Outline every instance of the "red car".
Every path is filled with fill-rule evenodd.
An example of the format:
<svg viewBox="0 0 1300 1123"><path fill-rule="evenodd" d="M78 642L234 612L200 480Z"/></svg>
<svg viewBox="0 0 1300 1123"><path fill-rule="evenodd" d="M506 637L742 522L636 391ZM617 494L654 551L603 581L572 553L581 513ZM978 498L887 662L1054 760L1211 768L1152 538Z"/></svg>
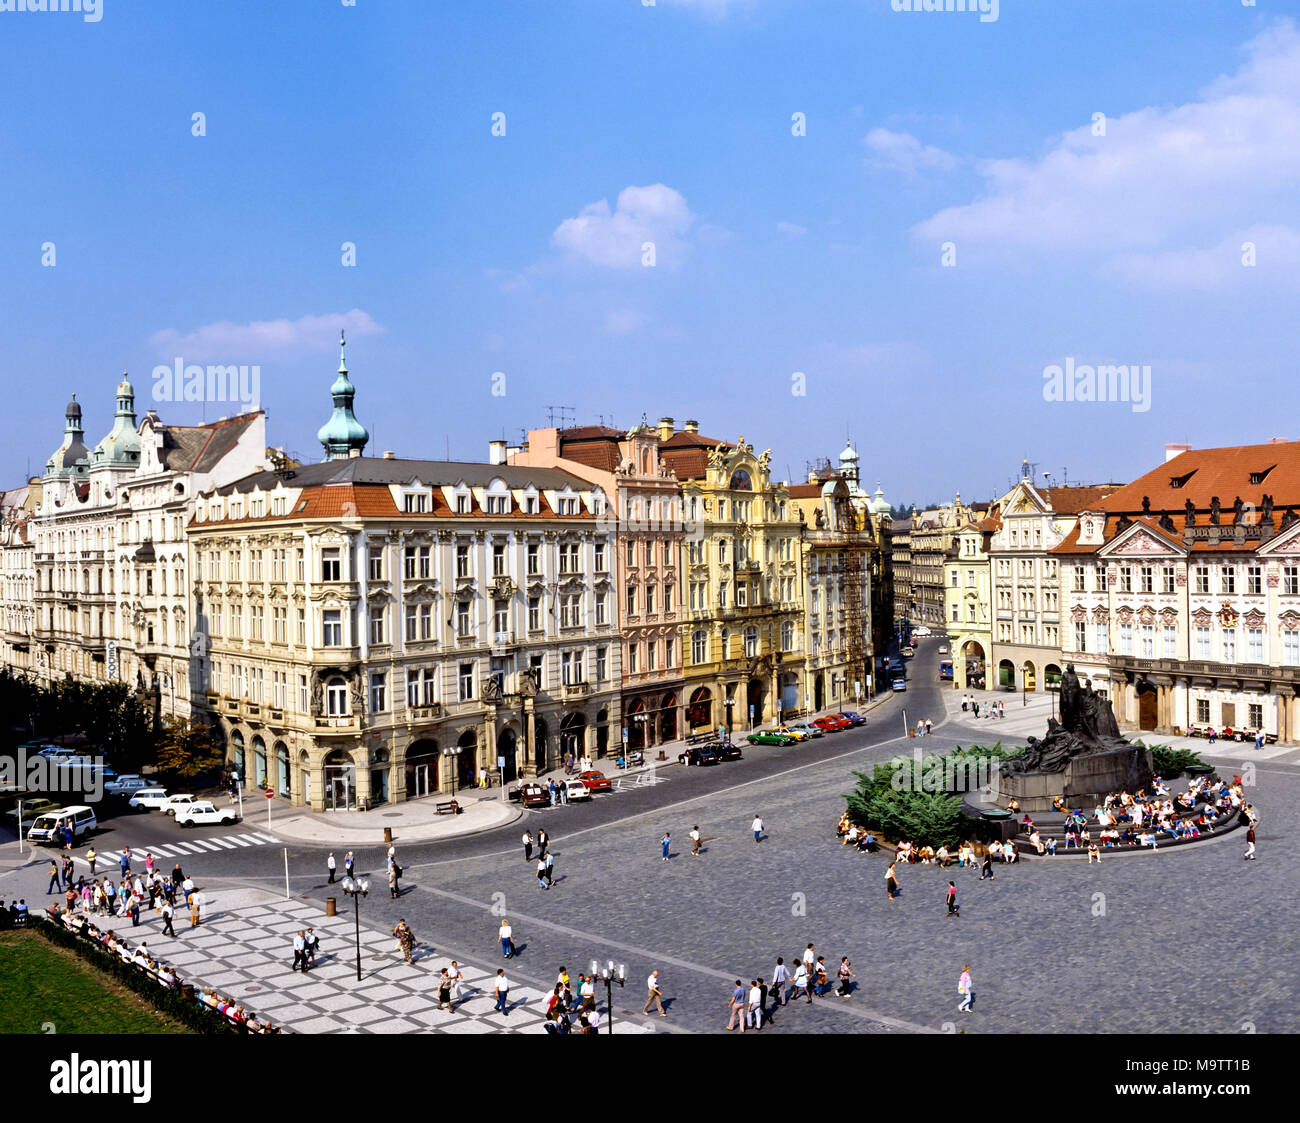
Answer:
<svg viewBox="0 0 1300 1123"><path fill-rule="evenodd" d="M577 774L576 778L585 784L591 792L612 791L612 784L605 774L599 771L585 771Z"/></svg>
<svg viewBox="0 0 1300 1123"><path fill-rule="evenodd" d="M846 720L835 715L830 715L815 720L810 723L826 732L840 731L844 729L851 728L851 723Z"/></svg>

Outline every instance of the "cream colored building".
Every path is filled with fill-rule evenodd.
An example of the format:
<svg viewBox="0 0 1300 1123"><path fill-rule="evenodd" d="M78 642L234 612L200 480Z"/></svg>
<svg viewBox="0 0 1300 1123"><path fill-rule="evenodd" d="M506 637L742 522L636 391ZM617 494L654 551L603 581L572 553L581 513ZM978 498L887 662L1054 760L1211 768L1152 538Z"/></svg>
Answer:
<svg viewBox="0 0 1300 1123"><path fill-rule="evenodd" d="M954 537L953 552L946 565L945 608L945 624L949 640L949 655L953 664L952 688L964 691L989 689L988 661L992 648L993 603L989 543L1001 524L997 506L993 505L983 517L972 519L958 529Z"/></svg>
<svg viewBox="0 0 1300 1123"><path fill-rule="evenodd" d="M35 606L35 584L34 543L31 533L31 522L40 494L40 477L34 477L25 486L0 493L0 593L4 600L1 606L3 628L0 632L0 665L16 672L27 673L32 668L36 613Z"/></svg>

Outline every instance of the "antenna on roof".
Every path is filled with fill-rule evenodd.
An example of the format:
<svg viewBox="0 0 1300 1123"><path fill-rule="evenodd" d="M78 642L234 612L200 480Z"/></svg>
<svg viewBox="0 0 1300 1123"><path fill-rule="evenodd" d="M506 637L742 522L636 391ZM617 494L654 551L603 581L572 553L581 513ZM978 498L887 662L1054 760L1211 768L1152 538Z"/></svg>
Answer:
<svg viewBox="0 0 1300 1123"><path fill-rule="evenodd" d="M575 412L574 407L559 405L549 405L547 408L548 426L552 428L563 429L571 426L574 419Z"/></svg>

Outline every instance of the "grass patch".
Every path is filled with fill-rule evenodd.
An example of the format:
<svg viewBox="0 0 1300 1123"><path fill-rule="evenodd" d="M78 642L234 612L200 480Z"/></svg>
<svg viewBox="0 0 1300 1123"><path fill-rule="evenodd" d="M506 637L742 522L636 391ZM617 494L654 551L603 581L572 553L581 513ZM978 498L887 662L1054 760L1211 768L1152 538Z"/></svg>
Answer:
<svg viewBox="0 0 1300 1123"><path fill-rule="evenodd" d="M100 973L76 955L51 945L38 934L18 931L0 934L0 1034L41 1034L43 1023L52 1023L57 1034L148 1034L192 1032L182 1025L160 1015L141 998Z"/></svg>

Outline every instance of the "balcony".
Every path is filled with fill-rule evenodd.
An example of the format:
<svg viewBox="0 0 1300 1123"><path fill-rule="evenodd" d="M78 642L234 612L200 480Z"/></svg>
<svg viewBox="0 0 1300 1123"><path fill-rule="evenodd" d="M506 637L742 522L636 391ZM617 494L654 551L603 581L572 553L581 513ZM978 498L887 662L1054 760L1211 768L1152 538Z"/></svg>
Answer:
<svg viewBox="0 0 1300 1123"><path fill-rule="evenodd" d="M407 722L421 722L434 720L441 717L442 713L441 703L434 703L407 707Z"/></svg>
<svg viewBox="0 0 1300 1123"><path fill-rule="evenodd" d="M313 719L314 728L319 732L324 732L337 734L360 733L360 721L358 715L339 715L337 716L318 716Z"/></svg>
<svg viewBox="0 0 1300 1123"><path fill-rule="evenodd" d="M1131 655L1108 655L1107 660L1111 670L1144 673L1156 673L1240 681L1284 683L1300 687L1300 667L1247 663L1225 663L1201 660L1149 659Z"/></svg>
<svg viewBox="0 0 1300 1123"><path fill-rule="evenodd" d="M562 700L578 699L587 697L590 693L590 684L585 682L572 682L563 684L560 691L560 696Z"/></svg>
<svg viewBox="0 0 1300 1123"><path fill-rule="evenodd" d="M518 642L513 633L508 632L497 632L493 634L491 644L491 652L493 656L505 656L514 652L518 646Z"/></svg>

